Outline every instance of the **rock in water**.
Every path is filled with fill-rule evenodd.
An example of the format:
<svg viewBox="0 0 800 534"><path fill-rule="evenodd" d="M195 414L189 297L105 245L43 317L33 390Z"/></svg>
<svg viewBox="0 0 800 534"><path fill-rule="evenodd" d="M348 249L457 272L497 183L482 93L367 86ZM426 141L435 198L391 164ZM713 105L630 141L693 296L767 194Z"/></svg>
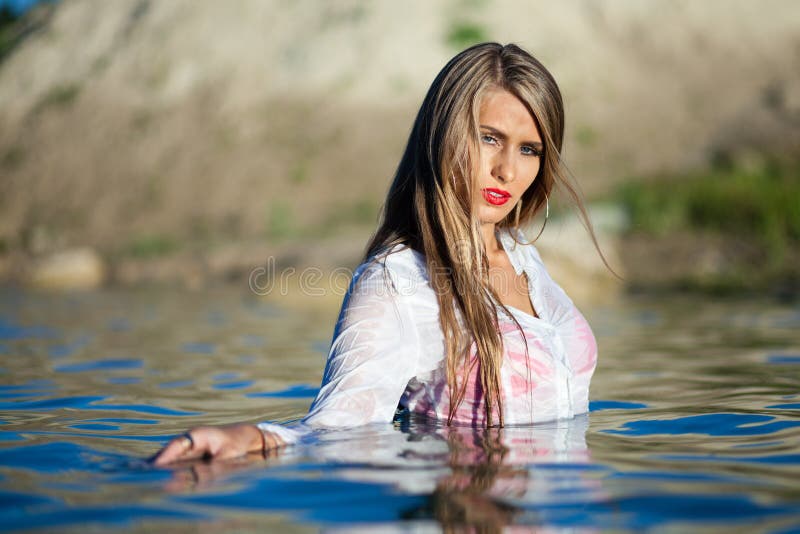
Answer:
<svg viewBox="0 0 800 534"><path fill-rule="evenodd" d="M75 290L90 289L98 287L103 283L106 277L106 267L104 262L97 252L90 248L77 248L54 253L43 258L35 263L27 280L28 284L33 288L52 290Z"/></svg>

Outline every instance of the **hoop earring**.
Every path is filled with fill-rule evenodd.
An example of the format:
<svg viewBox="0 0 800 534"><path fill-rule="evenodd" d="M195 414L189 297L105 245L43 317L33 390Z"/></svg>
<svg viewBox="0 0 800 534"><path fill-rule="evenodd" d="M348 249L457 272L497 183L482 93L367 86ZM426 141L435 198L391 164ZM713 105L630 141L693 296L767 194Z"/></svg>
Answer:
<svg viewBox="0 0 800 534"><path fill-rule="evenodd" d="M533 243L538 240L538 239L542 234L546 226L547 222L549 218L549 197L545 191L546 203L546 208L545 219L542 227L537 235L530 243Z"/></svg>
<svg viewBox="0 0 800 534"><path fill-rule="evenodd" d="M546 214L545 219L546 221L549 217L549 198L546 192L545 191L546 201Z"/></svg>

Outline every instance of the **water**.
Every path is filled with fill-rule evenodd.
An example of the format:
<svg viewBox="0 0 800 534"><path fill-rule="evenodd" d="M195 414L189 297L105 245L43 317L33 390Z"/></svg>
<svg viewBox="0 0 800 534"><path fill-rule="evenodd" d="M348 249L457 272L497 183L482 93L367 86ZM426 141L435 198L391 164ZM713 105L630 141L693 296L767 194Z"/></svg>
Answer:
<svg viewBox="0 0 800 534"><path fill-rule="evenodd" d="M144 462L167 438L193 425L297 418L304 414L318 385L336 311L336 300L262 301L229 289L202 294L170 292L107 292L49 297L6 290L0 294L0 530L135 531L268 530L292 532L334 529L371 531L377 526L431 531L468 525L491 532L509 525L541 526L545 530L800 532L800 306L683 298L631 300L586 311L598 337L601 359L592 387L592 413L570 421L498 431L445 428L411 422L327 433L280 456L155 469Z"/></svg>

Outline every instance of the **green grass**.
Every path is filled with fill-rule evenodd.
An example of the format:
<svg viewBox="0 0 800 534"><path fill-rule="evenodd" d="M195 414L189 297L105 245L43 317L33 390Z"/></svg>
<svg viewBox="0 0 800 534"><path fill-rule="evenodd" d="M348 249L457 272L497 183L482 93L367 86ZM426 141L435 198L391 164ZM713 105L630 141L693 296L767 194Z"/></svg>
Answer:
<svg viewBox="0 0 800 534"><path fill-rule="evenodd" d="M275 200L270 205L266 215L265 237L275 240L285 239L293 236L296 232L295 223L293 219L291 206L283 201Z"/></svg>
<svg viewBox="0 0 800 534"><path fill-rule="evenodd" d="M55 86L43 95L34 108L37 113L52 108L65 108L71 105L76 100L80 93L82 88L78 83L73 83Z"/></svg>
<svg viewBox="0 0 800 534"><path fill-rule="evenodd" d="M580 146L585 147L589 147L595 145L597 141L598 137L597 131L588 126L582 126L577 129L576 136L576 140Z"/></svg>
<svg viewBox="0 0 800 534"><path fill-rule="evenodd" d="M17 168L22 162L25 156L25 152L20 146L14 145L7 149L0 158L0 165L7 170L12 170Z"/></svg>
<svg viewBox="0 0 800 534"><path fill-rule="evenodd" d="M144 259L148 259L165 256L174 252L178 249L178 244L175 240L168 236L160 235L142 235L132 240L127 248L128 255L137 258Z"/></svg>
<svg viewBox="0 0 800 534"><path fill-rule="evenodd" d="M367 227L372 228L376 226L381 203L371 198L363 198L347 203L343 203L336 208L334 208L319 227L314 229L314 233L322 235L332 235L346 227Z"/></svg>
<svg viewBox="0 0 800 534"><path fill-rule="evenodd" d="M787 253L800 245L800 164L768 164L757 170L717 170L653 182L632 181L622 186L617 192L617 197L628 214L631 230L660 237L679 231L704 231L754 242L762 248L768 265L779 265L786 259Z"/></svg>
<svg viewBox="0 0 800 534"><path fill-rule="evenodd" d="M307 162L301 161L294 165L289 174L289 181L293 184L297 185L305 183L308 181L310 173L309 172L309 168Z"/></svg>
<svg viewBox="0 0 800 534"><path fill-rule="evenodd" d="M488 41L488 33L484 27L475 23L461 21L453 24L448 31L445 39L447 44L452 48L456 50L461 50L478 43Z"/></svg>
<svg viewBox="0 0 800 534"><path fill-rule="evenodd" d="M281 200L274 200L268 207L266 211L264 235L267 239L278 242L293 239L317 238L334 236L347 229L358 228L374 228L377 222L380 206L379 202L371 198L364 197L350 202L341 202L334 206L315 222L305 222L298 216L299 212L290 204Z"/></svg>

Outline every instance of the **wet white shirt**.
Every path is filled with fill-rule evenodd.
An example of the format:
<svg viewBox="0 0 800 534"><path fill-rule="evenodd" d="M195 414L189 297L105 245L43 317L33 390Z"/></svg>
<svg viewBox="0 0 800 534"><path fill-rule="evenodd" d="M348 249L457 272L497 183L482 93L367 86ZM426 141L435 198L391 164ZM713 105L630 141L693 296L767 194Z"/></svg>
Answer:
<svg viewBox="0 0 800 534"><path fill-rule="evenodd" d="M391 422L399 404L411 412L446 421L449 411L443 335L439 323L437 299L428 277L424 256L409 248L397 247L375 262L366 262L356 269L335 329L321 388L308 413L300 422L287 425L258 424L260 430L276 434L288 444L317 428L339 428ZM597 348L591 328L566 294L549 276L534 245L517 244L507 230L500 230L498 236L517 274L526 273L531 300L538 317L507 306L522 329L498 306L498 317L504 348L501 376L503 417L506 425L528 424L567 418L588 411L589 384L596 364ZM476 367L468 378L467 395L457 410L454 423L484 425L482 393ZM520 232L516 238L523 243L528 242Z"/></svg>

